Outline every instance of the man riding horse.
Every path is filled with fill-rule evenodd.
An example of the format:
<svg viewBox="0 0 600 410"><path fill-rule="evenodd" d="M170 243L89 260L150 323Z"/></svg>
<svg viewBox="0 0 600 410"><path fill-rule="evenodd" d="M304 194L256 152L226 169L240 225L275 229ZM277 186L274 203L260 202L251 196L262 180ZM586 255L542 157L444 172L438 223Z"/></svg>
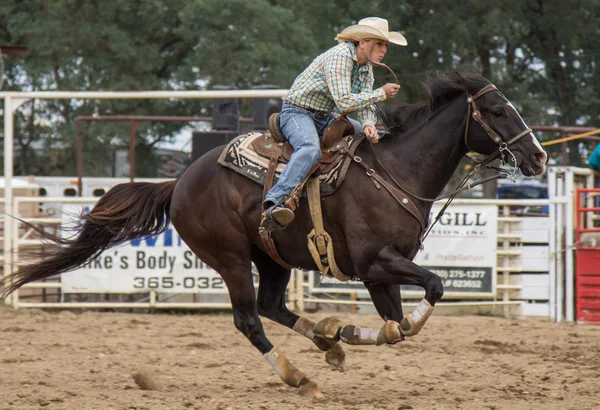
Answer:
<svg viewBox="0 0 600 410"><path fill-rule="evenodd" d="M294 218L294 212L285 206L284 202L296 186L302 182L311 170L321 159L320 137L325 129L338 116L357 111L359 122L350 119L357 133L362 131L372 143L377 143L379 137L375 124L376 120L372 105L395 96L400 88L397 84L389 83L373 91L374 76L372 63L380 63L387 51L388 43L404 46L408 43L402 34L388 31L388 22L384 19L370 16L343 30L336 38L339 44L320 55L297 77L284 101L280 118L281 129L288 142L293 146L294 150L288 163L277 182L267 193L264 203L264 212L261 219L261 228L269 232L284 229Z"/></svg>

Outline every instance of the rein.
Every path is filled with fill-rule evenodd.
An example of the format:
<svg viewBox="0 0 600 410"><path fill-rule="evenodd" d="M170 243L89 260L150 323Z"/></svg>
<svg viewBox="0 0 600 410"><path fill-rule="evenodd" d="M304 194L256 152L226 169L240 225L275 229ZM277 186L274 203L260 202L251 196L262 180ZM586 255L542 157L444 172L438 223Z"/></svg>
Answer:
<svg viewBox="0 0 600 410"><path fill-rule="evenodd" d="M400 86L399 81L393 70L388 66L385 64L380 62L376 62L369 60L369 63L374 66L381 67L387 69L390 74L394 77L395 81L396 84Z"/></svg>
<svg viewBox="0 0 600 410"><path fill-rule="evenodd" d="M467 100L468 105L467 122L463 139L467 148L472 151L468 144L468 134L470 119L472 118L479 123L486 133L498 147L497 151L487 156L483 161L478 162L467 155L466 156L476 164L471 172L459 183L454 191L447 195L436 198L425 198L414 194L404 188L385 167L381 162L371 143L369 144L377 163L381 168L399 189L408 195L416 199L426 202L434 202L443 199L448 199L436 216L434 222L428 226L427 231L419 237L421 251L423 248L423 243L435 225L452 202L459 193L471 189L476 186L495 179L507 178L515 181L517 177L517 161L515 156L508 148L526 135L532 133L532 129L528 128L517 135L511 138L506 142L485 122L475 102L479 98L485 94L492 91L500 92L493 84L489 84L474 95L468 95ZM470 184L467 184L470 178L482 169L483 167L497 170L500 174L478 180ZM502 168L494 167L489 165L492 161L499 157L502 163L506 162L505 152L511 156L513 168L510 172ZM379 64L386 67L393 73L386 65Z"/></svg>

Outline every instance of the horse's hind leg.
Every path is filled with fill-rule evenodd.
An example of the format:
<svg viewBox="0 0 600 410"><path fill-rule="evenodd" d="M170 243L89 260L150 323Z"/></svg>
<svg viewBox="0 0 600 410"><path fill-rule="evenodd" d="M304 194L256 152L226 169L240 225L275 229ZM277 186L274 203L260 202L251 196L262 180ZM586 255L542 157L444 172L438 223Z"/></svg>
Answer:
<svg viewBox="0 0 600 410"><path fill-rule="evenodd" d="M344 371L345 355L340 345L332 340L326 340L315 335L312 330L315 323L288 310L285 301L285 291L290 278L291 271L282 267L276 263L267 255L257 248L253 247L252 257L260 275L258 294L258 313L262 316L268 318L293 330L309 338L321 350L326 352L325 356L327 363L337 370Z"/></svg>
<svg viewBox="0 0 600 410"><path fill-rule="evenodd" d="M315 383L309 380L304 373L297 369L285 356L279 348L273 346L266 336L258 314L255 292L252 277L250 257L241 257L245 251L238 249L234 252L230 249L198 249L193 243L189 246L196 254L200 258L206 262L221 275L228 289L232 306L235 326L264 356L284 382L290 386L298 388L300 394L309 397L320 398L322 394ZM227 243L234 243L237 241L230 241Z"/></svg>

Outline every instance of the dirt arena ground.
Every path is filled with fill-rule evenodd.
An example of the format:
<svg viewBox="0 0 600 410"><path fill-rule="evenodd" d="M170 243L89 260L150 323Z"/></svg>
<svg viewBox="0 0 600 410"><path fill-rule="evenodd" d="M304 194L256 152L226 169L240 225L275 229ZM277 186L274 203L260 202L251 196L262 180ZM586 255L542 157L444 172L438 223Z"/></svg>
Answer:
<svg viewBox="0 0 600 410"><path fill-rule="evenodd" d="M290 360L320 386L326 398L317 400L300 397L295 390L284 385L265 360L234 327L231 315L181 315L163 314L145 315L118 313L18 311L0 308L0 410L54 409L101 410L217 409L338 410L387 409L391 410L422 409L511 409L600 409L600 327L555 323L533 319L513 320L476 316L455 317L433 316L417 338L392 346L344 346L347 356L345 373L330 370L321 353L306 339L265 319L266 331L272 342L283 349ZM151 371L155 382L163 386L163 391L144 391L137 386L132 375L141 371ZM342 316L347 322L379 328L382 322L377 316Z"/></svg>

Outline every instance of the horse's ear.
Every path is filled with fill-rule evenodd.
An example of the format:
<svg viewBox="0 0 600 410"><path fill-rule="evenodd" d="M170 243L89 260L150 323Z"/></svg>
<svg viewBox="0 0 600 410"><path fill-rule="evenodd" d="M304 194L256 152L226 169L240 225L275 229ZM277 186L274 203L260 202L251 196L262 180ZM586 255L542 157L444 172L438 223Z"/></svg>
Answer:
<svg viewBox="0 0 600 410"><path fill-rule="evenodd" d="M457 71L455 71L455 74L457 79L461 84L465 84L466 81L465 78L461 76L461 74Z"/></svg>

